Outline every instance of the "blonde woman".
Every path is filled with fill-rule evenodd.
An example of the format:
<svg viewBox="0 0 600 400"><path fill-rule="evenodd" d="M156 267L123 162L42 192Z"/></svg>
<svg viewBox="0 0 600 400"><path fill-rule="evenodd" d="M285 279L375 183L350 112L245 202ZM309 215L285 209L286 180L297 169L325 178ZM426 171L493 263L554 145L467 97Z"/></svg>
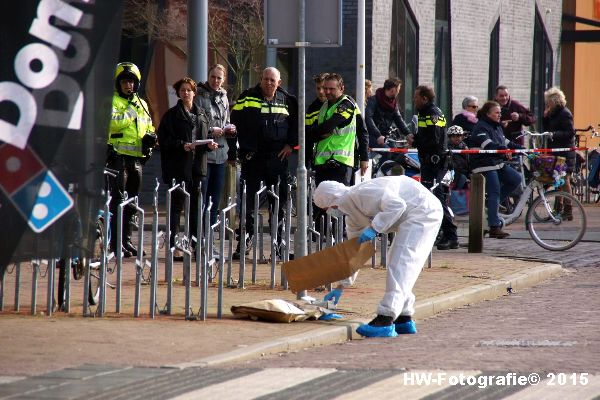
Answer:
<svg viewBox="0 0 600 400"><path fill-rule="evenodd" d="M557 87L553 87L544 92L545 106L544 115L542 123L544 131L551 132L548 148L562 148L575 147L576 143L573 116L571 112L566 106L566 99L564 93ZM575 167L576 157L575 151L560 152L554 153L552 155L566 157L567 174L564 180L565 182L560 189L565 192L572 193L570 178ZM572 219L571 204L564 205L563 218Z"/></svg>
<svg viewBox="0 0 600 400"><path fill-rule="evenodd" d="M229 145L235 146L235 137L236 129L234 125L230 124L230 113L227 93L223 86L225 82L226 70L222 64L215 64L209 71L209 76L207 82L198 84L198 94L194 101L199 107L203 108L209 119L209 137L219 144L219 148L207 154L207 168L206 183L201 187L205 204L207 206L210 198L214 204L211 210L211 224L216 223L221 195L225 180L225 168L228 157Z"/></svg>

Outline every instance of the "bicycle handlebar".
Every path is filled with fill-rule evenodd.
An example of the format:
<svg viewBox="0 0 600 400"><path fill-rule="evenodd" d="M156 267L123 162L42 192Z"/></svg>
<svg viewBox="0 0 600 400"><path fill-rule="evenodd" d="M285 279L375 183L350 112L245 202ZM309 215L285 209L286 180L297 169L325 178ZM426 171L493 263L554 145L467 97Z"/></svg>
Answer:
<svg viewBox="0 0 600 400"><path fill-rule="evenodd" d="M103 173L104 171L104 175L108 175L114 178L116 178L119 172L119 171L105 167Z"/></svg>
<svg viewBox="0 0 600 400"><path fill-rule="evenodd" d="M518 139L524 136L550 136L553 134L550 132L533 132L525 130L524 130L520 132L522 133L515 139Z"/></svg>
<svg viewBox="0 0 600 400"><path fill-rule="evenodd" d="M600 133L592 126L594 125L589 125L587 128L583 129L574 129L576 133L577 132L587 132L591 131L592 134L591 135L592 138L596 137L600 137ZM600 127L600 124L597 125Z"/></svg>

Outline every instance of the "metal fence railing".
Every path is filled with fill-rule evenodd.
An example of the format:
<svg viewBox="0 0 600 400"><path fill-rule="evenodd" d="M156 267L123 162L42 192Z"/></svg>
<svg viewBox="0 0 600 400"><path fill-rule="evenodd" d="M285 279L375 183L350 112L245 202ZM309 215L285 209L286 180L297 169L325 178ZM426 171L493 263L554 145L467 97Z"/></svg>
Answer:
<svg viewBox="0 0 600 400"><path fill-rule="evenodd" d="M82 262L85 268L79 279L72 280L71 275L75 268L71 258L57 254L56 258L17 263L8 267L0 277L0 311L22 312L23 300L28 297L30 313L51 315L61 303L63 311L70 313L79 312L71 303L81 304L82 316L104 317L108 313L130 313L135 317L145 315L156 319L157 314L184 315L186 319L207 320L210 301L216 301L216 318L223 318L223 299L229 289L244 289L249 282L256 286L258 265L270 263L268 273L261 271L263 278L268 277L265 288L273 289L278 286L287 290L287 280L282 270L278 281L276 274L279 263L288 261L293 254L293 233L298 229L293 213L292 187L288 184L285 202L281 201L279 184L268 187L262 184L255 195L254 208L248 211L246 204L248 194L245 183L240 186L240 195L237 202L229 200L220 211L216 222L211 224L210 212L217 205L209 198L206 206L199 187L196 205L191 203L191 194L185 184L173 182L163 199L165 206L164 213L160 212L159 184L156 180L152 207L147 219L137 197L127 198L120 204L116 215L111 215L109 193L100 214L102 223L98 223L98 245L100 249L110 249L110 224L117 224L116 248L100 252L96 258L91 257ZM326 214L317 224L312 217L312 207L308 207L308 254L344 240L344 217L340 214ZM122 249L124 216L128 207L137 217L138 230L133 240L139 251L135 258L125 258ZM174 196L183 196L183 229L171 240L171 210ZM255 220L253 234L248 242L252 247L251 256L246 260L246 232L245 225L247 212L252 212ZM196 207L198 220L195 233L190 231L191 207ZM386 265L387 236L383 235L381 245L381 264ZM237 232L241 257L237 265L232 261ZM44 309L39 309L40 282L44 282L46 303ZM64 279L65 290L59 294L55 289L57 278ZM176 251L183 253L183 263L173 262ZM261 206L261 200L271 200L267 213ZM55 274L58 259L64 260L59 274ZM232 218L238 206L241 210L239 220ZM180 282L186 289L182 296L180 286L175 286ZM308 204L312 203L312 190L309 190ZM267 217L271 228L266 229L264 221ZM270 248L270 260L264 253ZM57 296L62 296L61 302L56 302ZM84 301L77 300L80 292ZM216 290L215 298L208 296ZM246 273L251 263L251 274Z"/></svg>

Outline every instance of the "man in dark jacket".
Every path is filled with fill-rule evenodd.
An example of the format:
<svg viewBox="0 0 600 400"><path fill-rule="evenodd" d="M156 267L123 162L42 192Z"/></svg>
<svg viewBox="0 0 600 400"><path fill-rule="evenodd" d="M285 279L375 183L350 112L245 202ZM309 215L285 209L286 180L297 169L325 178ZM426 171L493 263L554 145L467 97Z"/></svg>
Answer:
<svg viewBox="0 0 600 400"><path fill-rule="evenodd" d="M523 139L521 138L517 139L524 126L529 126L535 124L535 117L531 111L517 101L511 98L507 86L501 85L496 88L495 95L495 101L499 103L501 107L501 125L506 138L519 144L523 144Z"/></svg>
<svg viewBox="0 0 600 400"><path fill-rule="evenodd" d="M321 73L313 77L313 79L317 96L313 102L307 108L305 116L305 132L309 133L313 126L317 125L319 113L322 106L327 100L327 98L325 94L324 83L327 73ZM309 167L312 163L314 142L311 140L310 135L306 135L305 154L306 166Z"/></svg>
<svg viewBox="0 0 600 400"><path fill-rule="evenodd" d="M241 94L233 108L231 115L231 121L236 125L238 134L239 153L237 157L241 163L241 179L247 184L246 217L246 233L252 235L254 231L254 220L253 215L255 195L260 188L261 181L268 187L279 184L279 217L282 218L287 199L288 167L287 159L298 142L297 119L297 99L281 88L280 72L276 68L270 67L263 71L261 81L257 86L246 90ZM230 146L228 158L235 161L237 152L235 146ZM242 238L238 237L237 251L233 255L234 259L240 259L240 242ZM246 252L249 252L250 240L247 240ZM275 203L269 198L272 208Z"/></svg>
<svg viewBox="0 0 600 400"><path fill-rule="evenodd" d="M368 100L365 112L365 120L369 134L369 147L380 147L385 144L386 137L392 129L398 129L398 138L403 139L410 134L409 128L403 119L398 107L397 101L397 97L400 91L402 82L397 78L390 78L385 81L383 88L378 88L374 96L371 96Z"/></svg>
<svg viewBox="0 0 600 400"><path fill-rule="evenodd" d="M421 181L424 186L430 189L437 184L433 192L440 201L444 212L441 228L442 237L437 243L437 249L442 250L455 249L459 247L457 232L457 227L454 222L452 214L447 205L448 188L440 183L448 170L448 139L446 133L446 119L442 112L433 102L435 98L435 91L430 87L421 85L416 88L413 99L416 108L418 112L418 129L413 142L418 151L421 165Z"/></svg>

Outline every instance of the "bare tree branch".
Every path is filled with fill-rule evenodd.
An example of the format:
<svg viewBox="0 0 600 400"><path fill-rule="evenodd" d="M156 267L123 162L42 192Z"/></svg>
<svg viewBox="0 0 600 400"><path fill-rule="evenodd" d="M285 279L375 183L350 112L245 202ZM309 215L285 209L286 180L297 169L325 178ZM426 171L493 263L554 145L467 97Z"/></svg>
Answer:
<svg viewBox="0 0 600 400"><path fill-rule="evenodd" d="M263 0L215 0L209 18L209 43L214 50L228 65L236 78L235 85L233 89L233 96L236 97L241 93L243 84L242 77L251 70L253 56L263 45L264 36L263 23ZM223 57L222 49L226 50L228 57Z"/></svg>
<svg viewBox="0 0 600 400"><path fill-rule="evenodd" d="M240 94L243 88L243 77L253 69L259 68L253 58L263 45L264 38L263 21L263 0L214 0L210 2L208 27L209 45L214 54L218 56L220 62L226 63L236 79L232 92L234 98ZM187 59L187 51L179 46L178 42L187 39L187 0L173 0L169 2L169 7L165 9L160 9L156 0L126 0L123 24L124 35L131 37L146 37L148 42L158 41L163 43L181 58Z"/></svg>

